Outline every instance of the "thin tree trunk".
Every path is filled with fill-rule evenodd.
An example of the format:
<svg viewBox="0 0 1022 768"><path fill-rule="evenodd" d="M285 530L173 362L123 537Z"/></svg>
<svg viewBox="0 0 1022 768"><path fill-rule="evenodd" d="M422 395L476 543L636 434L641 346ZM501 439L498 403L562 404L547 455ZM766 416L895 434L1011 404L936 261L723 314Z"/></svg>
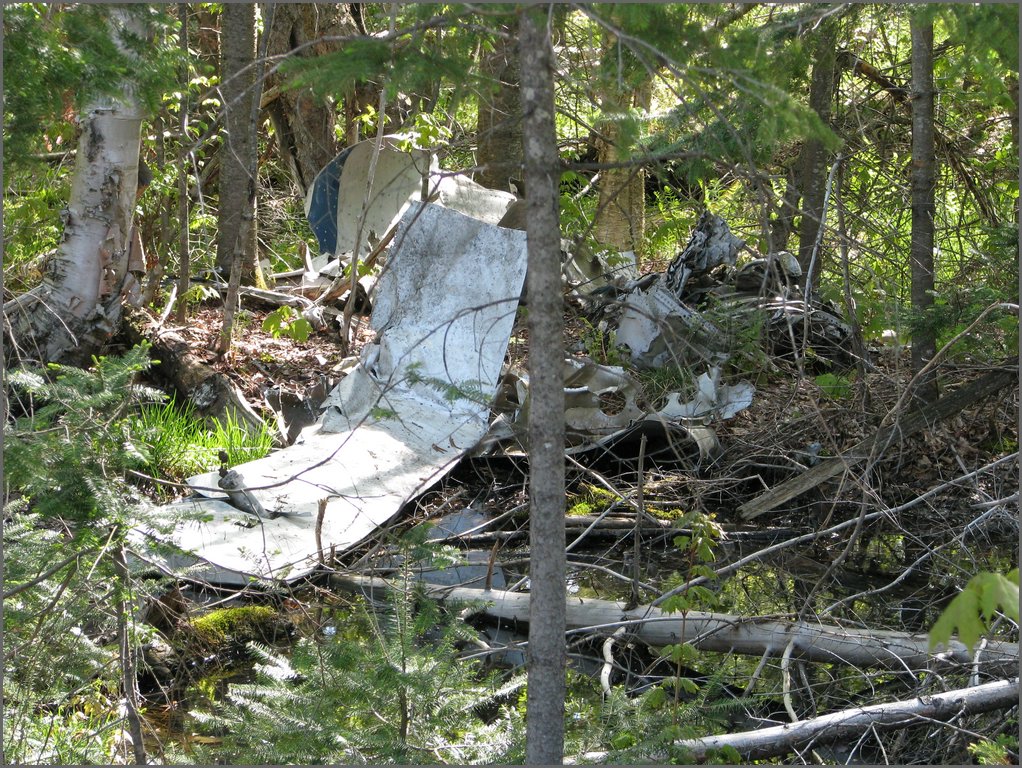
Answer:
<svg viewBox="0 0 1022 768"><path fill-rule="evenodd" d="M182 86L182 102L180 108L180 137L178 176L178 221L179 243L179 270L178 274L176 320L181 325L185 324L187 312L187 296L189 289L190 273L189 224L189 204L188 187L190 152L188 150L188 78L189 66L185 62ZM187 57L188 47L188 3L179 3L178 6L181 23L180 42L182 53Z"/></svg>
<svg viewBox="0 0 1022 768"><path fill-rule="evenodd" d="M517 43L509 26L503 24L498 31L494 51L482 54L480 65L483 75L495 81L491 92L479 98L476 163L480 168L474 179L488 188L509 191L511 178L521 179L522 167L522 128L520 94L520 56Z"/></svg>
<svg viewBox="0 0 1022 768"><path fill-rule="evenodd" d="M528 426L530 477L531 606L528 657L527 728L526 760L530 764L559 764L563 761L566 652L565 644L564 453L563 331L558 196L558 160L554 118L553 53L548 31L548 13L542 8L528 7L520 11L520 42L525 174L527 194L530 408Z"/></svg>
<svg viewBox="0 0 1022 768"><path fill-rule="evenodd" d="M238 131L246 131L248 136L244 143L249 150L245 158L247 164L241 177L247 197L241 208L233 255L230 265L230 276L224 306L223 322L216 352L221 356L226 355L230 348L234 317L240 301L239 292L240 283L245 275L254 275L256 284L260 287L266 287L261 278L256 247L256 228L258 161L256 149L260 90L266 58L267 39L264 35L257 75L253 77L253 84L247 104L249 110L247 120L239 122ZM272 21L275 3L268 3L266 12ZM254 42L254 12L251 16L251 34ZM235 6L229 4L224 6L225 22L228 16L227 9ZM240 26L244 26L241 19L233 19ZM236 31L239 39L246 30ZM225 35L224 49L228 48Z"/></svg>
<svg viewBox="0 0 1022 768"><path fill-rule="evenodd" d="M821 269L817 243L824 215L825 188L830 164L823 142L818 138L810 137L804 144L800 159L800 169L802 176L802 214L799 226L799 248L798 259L807 284L814 290L818 288ZM828 19L822 22L817 41L808 105L817 113L824 124L829 124L835 85L836 29L833 20Z"/></svg>
<svg viewBox="0 0 1022 768"><path fill-rule="evenodd" d="M83 109L69 205L62 213L64 227L63 238L40 287L4 304L5 358L85 365L118 329L121 317L121 297L127 273L130 238L137 186L142 110L131 86L127 83L114 95L95 98ZM120 46L123 32L139 37L146 35L142 21L126 6L114 6L109 17L111 38Z"/></svg>
<svg viewBox="0 0 1022 768"><path fill-rule="evenodd" d="M129 606L127 597L130 593L130 576L127 565L123 541L117 544L113 553L113 562L117 579L118 599L116 603L119 650L122 677L121 681L125 703L126 717L131 738L135 763L139 765L146 765L146 755L141 721L138 709L138 705L140 697L129 630Z"/></svg>
<svg viewBox="0 0 1022 768"><path fill-rule="evenodd" d="M256 154L256 126L250 125L253 101L257 106L259 99L255 91L255 5L248 3L224 3L221 16L221 66L224 131L220 155L218 236L216 264L224 276L230 271L245 217L251 202L248 183L252 157ZM254 273L256 259L254 229L246 233L241 246L244 253L243 280Z"/></svg>
<svg viewBox="0 0 1022 768"><path fill-rule="evenodd" d="M338 109L333 99L316 96L310 88L282 88L287 79L279 73L273 73L267 78L266 91L276 93L265 106L272 121L281 153L303 195L307 193L317 173L334 158L339 150L334 130ZM276 6L268 34L267 53L270 57L286 55L299 46L303 46L295 56L301 59L327 55L339 50L341 43L323 38L354 35L358 33L348 4L282 3Z"/></svg>
<svg viewBox="0 0 1022 768"><path fill-rule="evenodd" d="M912 371L917 375L936 354L936 336L930 315L934 302L934 264L933 260L935 196L934 87L933 80L933 27L931 21L924 21L913 14L911 21L912 59L912 216L910 257L911 261L911 298L915 320L912 333ZM929 403L936 401L938 394L935 372L931 371L922 375L916 385L916 395L922 402Z"/></svg>

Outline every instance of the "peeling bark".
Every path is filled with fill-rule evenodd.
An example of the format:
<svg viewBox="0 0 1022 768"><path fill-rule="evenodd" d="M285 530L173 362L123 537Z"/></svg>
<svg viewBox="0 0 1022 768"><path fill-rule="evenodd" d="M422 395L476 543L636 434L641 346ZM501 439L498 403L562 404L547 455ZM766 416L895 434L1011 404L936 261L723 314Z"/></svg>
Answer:
<svg viewBox="0 0 1022 768"><path fill-rule="evenodd" d="M125 83L117 94L94 99L82 112L69 206L62 213L64 227L63 238L40 286L4 305L5 360L87 364L118 329L121 317L121 303L126 277L138 172L142 111L129 83ZM116 41L122 31L141 37L145 33L140 22L124 7L116 7L110 14L111 35Z"/></svg>

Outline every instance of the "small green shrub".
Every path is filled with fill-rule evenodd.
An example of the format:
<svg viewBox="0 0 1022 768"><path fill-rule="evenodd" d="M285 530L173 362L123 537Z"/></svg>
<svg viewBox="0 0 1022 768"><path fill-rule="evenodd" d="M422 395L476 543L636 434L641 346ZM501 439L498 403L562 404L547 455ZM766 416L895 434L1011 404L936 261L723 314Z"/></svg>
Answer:
<svg viewBox="0 0 1022 768"><path fill-rule="evenodd" d="M851 380L847 377L831 373L826 373L815 377L815 382L820 388L824 396L830 399L840 400L849 399L852 395L852 391Z"/></svg>
<svg viewBox="0 0 1022 768"><path fill-rule="evenodd" d="M280 307L267 315L262 326L263 330L275 338L287 337L299 342L307 341L313 330L311 323L293 308L285 305Z"/></svg>
<svg viewBox="0 0 1022 768"><path fill-rule="evenodd" d="M979 765L1009 765L1014 764L1010 753L1013 749L1017 754L1018 744L1018 737L1002 734L991 740L985 739L969 744L967 748L970 754L974 755Z"/></svg>
<svg viewBox="0 0 1022 768"><path fill-rule="evenodd" d="M624 367L629 363L626 355L617 344L615 331L604 331L586 321L582 320L586 327L582 330L581 341L587 355L596 362L603 365Z"/></svg>

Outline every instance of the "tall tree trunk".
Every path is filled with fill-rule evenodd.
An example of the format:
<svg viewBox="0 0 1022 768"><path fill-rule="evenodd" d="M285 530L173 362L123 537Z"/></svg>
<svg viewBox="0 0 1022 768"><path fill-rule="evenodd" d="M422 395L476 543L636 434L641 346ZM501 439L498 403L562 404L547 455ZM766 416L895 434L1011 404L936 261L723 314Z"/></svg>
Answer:
<svg viewBox="0 0 1022 768"><path fill-rule="evenodd" d="M281 153L303 195L307 193L315 176L339 151L335 131L338 109L332 99L316 96L310 88L286 89L286 77L274 72L266 81L266 93L269 98L266 109L272 121ZM271 57L284 55L300 48L295 55L300 59L327 55L338 50L341 44L324 38L359 34L348 6L343 4L281 3L276 6L268 34L267 53Z"/></svg>
<svg viewBox="0 0 1022 768"><path fill-rule="evenodd" d="M191 156L187 146L189 112L188 107L188 86L189 68L187 63L188 43L188 3L178 3L181 28L179 42L186 61L183 67L182 100L180 110L180 127L181 137L178 153L179 159L178 174L178 232L179 270L177 288L177 302L175 319L181 325L185 324L188 306L187 295L189 290L190 274L189 219L189 195L188 184Z"/></svg>
<svg viewBox="0 0 1022 768"><path fill-rule="evenodd" d="M526 761L530 764L560 764L563 759L566 650L565 646L564 451L563 331L558 196L559 174L554 116L553 51L547 31L548 14L544 8L527 7L520 11L520 39L528 248L530 410L528 424L530 480L530 579L532 599L529 624Z"/></svg>
<svg viewBox="0 0 1022 768"><path fill-rule="evenodd" d="M808 284L815 291L818 287L821 268L817 242L824 217L824 203L826 182L830 164L823 142L818 138L810 137L805 142L801 153L799 167L802 178L802 214L799 226L799 247L798 260ZM817 113L824 124L829 126L835 87L836 29L834 20L826 19L821 24L817 39L809 97L809 106Z"/></svg>
<svg viewBox="0 0 1022 768"><path fill-rule="evenodd" d="M911 297L915 321L912 334L912 371L917 376L936 353L936 337L931 315L934 299L934 265L933 261L936 165L934 131L933 34L932 22L913 15L911 19L912 59L912 215L910 256L911 262ZM924 404L936 401L938 394L935 372L931 370L921 376L917 383L916 395Z"/></svg>
<svg viewBox="0 0 1022 768"><path fill-rule="evenodd" d="M125 83L116 94L94 98L82 111L73 180L68 207L62 213L64 225L63 238L40 287L4 304L5 359L73 364L86 364L119 327L137 187L142 111L131 84ZM147 34L143 22L126 6L112 6L109 19L111 37L126 55L129 51L120 41L125 32L138 38Z"/></svg>
<svg viewBox="0 0 1022 768"><path fill-rule="evenodd" d="M595 218L594 235L599 245L622 252L633 251L640 258L643 241L645 221L645 169L638 164L633 167L609 168L601 171L597 184L599 200ZM648 79L639 88L626 92L617 91L612 85L602 99L602 112L610 118L600 122L597 143L600 163L615 163L626 159L626 153L622 151L619 118L633 108L648 109L651 95L651 85Z"/></svg>
<svg viewBox="0 0 1022 768"><path fill-rule="evenodd" d="M254 85L247 100L249 115L241 127L248 132L247 143L250 150L244 159L248 163L243 169L245 202L240 208L240 219L236 235L234 251L231 256L229 278L223 313L223 321L216 349L221 358L229 352L232 337L234 317L240 303L239 289L244 276L253 276L257 287L265 287L258 261L256 246L257 235L256 224L258 176L257 132L261 85L265 68L267 39L264 34L261 52L253 79ZM268 17L267 23L271 23L276 3L265 4ZM239 30L238 37L243 35Z"/></svg>
<svg viewBox="0 0 1022 768"><path fill-rule="evenodd" d="M523 157L520 94L520 57L516 41L509 25L501 25L493 51L482 54L480 66L483 76L493 80L492 91L479 97L476 162L480 169L474 180L489 188L509 191L511 178L521 179Z"/></svg>
<svg viewBox="0 0 1022 768"><path fill-rule="evenodd" d="M244 216L254 218L249 193L249 170L257 150L257 126L251 124L253 99L258 99L255 89L255 5L250 3L224 3L221 16L221 91L223 103L224 127L220 157L218 234L216 264L222 274L227 275L230 271ZM250 282L257 266L256 229L246 228L244 243L239 244L244 255L242 282Z"/></svg>

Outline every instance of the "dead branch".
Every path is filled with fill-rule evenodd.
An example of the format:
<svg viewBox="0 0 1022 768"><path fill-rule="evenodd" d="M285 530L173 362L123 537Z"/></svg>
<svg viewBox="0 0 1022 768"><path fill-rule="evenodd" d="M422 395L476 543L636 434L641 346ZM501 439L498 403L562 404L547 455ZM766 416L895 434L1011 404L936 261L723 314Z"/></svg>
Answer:
<svg viewBox="0 0 1022 768"><path fill-rule="evenodd" d="M930 725L934 721L947 721L957 717L1017 706L1019 694L1019 677L1014 678L912 699L853 708L798 722L756 730L677 741L674 746L687 750L690 759L699 763L705 762L715 752L727 747L736 749L744 761L778 756L827 743L855 738L870 730L890 730L915 725ZM577 759L591 762L606 760L609 755L603 751L583 754Z"/></svg>
<svg viewBox="0 0 1022 768"><path fill-rule="evenodd" d="M881 429L838 456L821 462L802 474L781 483L737 508L743 520L751 520L816 487L825 481L869 458L875 447L883 448L894 440L904 438L958 413L967 406L1007 387L1017 385L1017 358L1009 366L992 371L933 404L908 414L893 425Z"/></svg>

